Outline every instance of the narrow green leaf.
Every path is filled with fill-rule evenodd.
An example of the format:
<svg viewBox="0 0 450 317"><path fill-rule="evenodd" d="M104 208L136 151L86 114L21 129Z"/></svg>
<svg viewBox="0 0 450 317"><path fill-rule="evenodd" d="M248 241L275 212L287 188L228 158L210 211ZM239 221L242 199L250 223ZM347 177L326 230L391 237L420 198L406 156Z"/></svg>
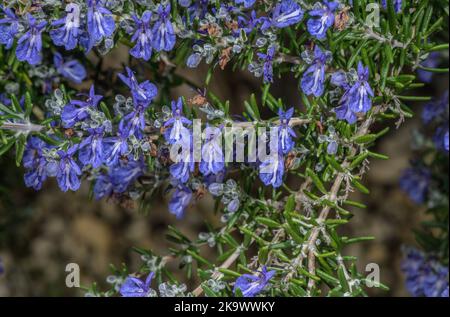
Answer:
<svg viewBox="0 0 450 317"><path fill-rule="evenodd" d="M318 176L309 168L307 168L306 173L307 171L307 175L311 178L313 182L316 186L322 193L322 194L326 195L327 193L327 191L324 185Z"/></svg>

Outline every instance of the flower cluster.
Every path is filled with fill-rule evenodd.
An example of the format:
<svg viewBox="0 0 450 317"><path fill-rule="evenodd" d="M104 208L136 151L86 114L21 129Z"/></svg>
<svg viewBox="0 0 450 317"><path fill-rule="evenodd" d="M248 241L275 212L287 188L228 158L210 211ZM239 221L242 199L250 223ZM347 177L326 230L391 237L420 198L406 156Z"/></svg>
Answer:
<svg viewBox="0 0 450 317"><path fill-rule="evenodd" d="M17 16L12 8L1 8L5 17L0 20L0 44L4 44L8 49L12 47L15 37L19 37L16 53L17 58L21 61L26 61L33 66L42 62L42 32L47 32L55 46L62 47L69 51L81 46L87 52L103 43L106 48L112 48L114 44L113 37L118 28L114 13L110 10L111 2L103 0L88 0L80 3L74 2L68 3L65 7L65 15L50 22L43 7L37 6L34 15L29 14L25 17ZM152 55L152 51L171 51L174 47L176 40L175 32L171 20L171 4L162 5L154 7L153 11L145 11L140 18L136 14L132 15L132 24L124 20L122 25L127 33L131 35L131 41L136 45L129 51L132 56L148 61Z"/></svg>
<svg viewBox="0 0 450 317"><path fill-rule="evenodd" d="M149 210L156 194L169 195L168 210L180 220L192 204L211 193L223 227L214 222L206 224L209 231L192 240L174 227L168 227L168 237L177 246L169 249L170 256L159 257L148 251L138 250L144 263L140 271L130 275L128 269L118 270L107 280L113 289L108 295L120 293L123 297L186 296L186 285L174 283L164 265L176 258L190 278L195 270L203 283L191 295L230 295L250 297L262 295L273 285L272 294L287 296L317 296L329 290L329 296L358 296L363 294L363 275L357 272L354 261L340 254L346 244L364 239L340 237L337 229L351 219L352 213L348 206L361 207L359 203L348 200L352 190L368 192L361 181L371 158L385 159L384 155L368 149L388 130L377 131L389 118L401 121L412 114L407 102L427 99L409 95L410 90L421 86L415 75L405 72L412 70L427 81L429 73L443 72L434 53L446 47L433 37L442 27L443 22L433 23L440 10L420 11L416 2L380 1L380 26L369 26L364 21L368 15L357 1L243 0L213 1L209 0L143 1L78 0L68 2L40 1L26 7L21 2L0 6L0 73L6 74L0 98L0 154L15 149L16 163L25 167L25 185L39 191L47 179L54 177L62 191L77 191L83 181L91 182L91 195L97 199L111 199L127 206L136 201L142 210ZM415 202L445 213L445 200L434 188L447 184L431 161L417 160L416 167L405 171L400 184ZM261 95L253 94L246 100L241 115L232 114L238 107L220 100L210 83L215 70L231 67L252 73L261 84ZM433 101L424 108L423 121L433 131L432 142L425 142L436 160L448 160L448 94L440 101ZM286 74L298 80L294 91L299 103L289 108L272 85ZM118 45L128 49L129 60L121 74L105 66L103 56ZM203 63L209 68L204 85L191 80L179 67L197 68ZM211 264L200 253L205 245L216 249L218 263ZM434 264L426 283L443 279L444 271ZM183 85L190 86L196 95L184 99L173 88ZM410 274L411 285L421 283L418 272ZM170 282L151 288L155 280L162 281L169 277ZM421 287L435 290L433 294L446 289L434 285ZM61 85L61 78L79 85ZM409 22L407 30L397 25ZM256 245L258 254L249 255Z"/></svg>
<svg viewBox="0 0 450 317"><path fill-rule="evenodd" d="M438 262L435 258L424 255L423 253L413 248L410 248L405 251L405 257L402 264L402 269L406 277L406 285L408 290L413 296L420 297L426 296L427 297L449 297L449 269Z"/></svg>
<svg viewBox="0 0 450 317"><path fill-rule="evenodd" d="M23 161L24 165L29 171L25 176L26 185L39 190L47 177L57 177L59 186L64 191L70 190L75 191L79 189L82 170L93 169L93 173L97 175L94 187L94 194L97 199L108 197L114 193L123 194L135 180L144 174L145 168L142 155L143 151L149 150L149 144L144 140L145 118L145 111L150 105L157 93L157 88L149 82L138 83L132 71L128 68L127 73L128 77L121 75L122 80L130 87L133 107L122 118L113 132L112 123L99 108L99 104L103 97L95 93L95 87L91 86L89 94L85 95L85 100L72 100L59 109L61 120L61 127L66 130L69 135L77 132L82 139L79 143L65 142L61 147L49 146L43 141L35 137L29 139ZM140 148L132 147L132 139L139 144ZM107 173L101 173L100 168L107 167Z"/></svg>
<svg viewBox="0 0 450 317"><path fill-rule="evenodd" d="M422 230L416 229L416 238L425 252L410 248L406 250L402 268L406 278L406 285L408 290L413 296L440 297L448 297L448 268L440 263L448 262L448 252L444 251L449 241L442 237L448 235L447 221L448 217L448 177L444 172L448 167L448 91L441 98L430 102L423 107L422 116L423 129L414 135L414 150L418 152L417 158L413 161L413 167L406 169L400 180L400 186L410 197L412 201L419 205L427 207L427 213L433 217L433 225L434 231L429 230L424 222Z"/></svg>
<svg viewBox="0 0 450 317"><path fill-rule="evenodd" d="M337 118L344 120L351 124L356 122L358 118L358 115L366 114L372 107L372 98L374 97L374 93L371 88L368 82L369 76L369 71L368 67L364 67L362 63L359 63L357 71L352 70L348 73L340 71L333 74L331 81L334 85L343 89L344 93L339 102L339 106L336 110Z"/></svg>

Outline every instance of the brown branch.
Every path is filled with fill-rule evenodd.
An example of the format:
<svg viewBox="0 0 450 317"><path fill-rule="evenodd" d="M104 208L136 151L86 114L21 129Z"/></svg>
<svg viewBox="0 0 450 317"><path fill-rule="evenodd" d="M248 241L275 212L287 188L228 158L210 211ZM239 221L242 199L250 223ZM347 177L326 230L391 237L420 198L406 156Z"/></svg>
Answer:
<svg viewBox="0 0 450 317"><path fill-rule="evenodd" d="M224 269L226 269L230 267L238 258L239 257L242 250L239 246L235 251L219 268ZM193 295L197 297L201 295L203 291L202 285L200 285L193 291ZM217 271L213 273L212 278L213 279L217 279L220 277L221 273Z"/></svg>

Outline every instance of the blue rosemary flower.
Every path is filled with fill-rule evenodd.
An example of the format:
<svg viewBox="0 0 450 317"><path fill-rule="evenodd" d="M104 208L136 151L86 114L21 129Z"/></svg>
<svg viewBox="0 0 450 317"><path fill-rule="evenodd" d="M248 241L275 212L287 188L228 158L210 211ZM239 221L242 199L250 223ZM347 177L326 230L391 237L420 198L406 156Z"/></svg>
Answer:
<svg viewBox="0 0 450 317"><path fill-rule="evenodd" d="M259 170L259 176L262 182L267 186L271 185L275 188L281 187L283 183L283 178L285 169L284 162L284 157L279 153L274 153L268 156L260 165Z"/></svg>
<svg viewBox="0 0 450 317"><path fill-rule="evenodd" d="M165 7L161 4L158 8L157 12L158 14L158 19L153 28L153 46L156 51L170 51L174 48L176 41L176 36L173 27L172 23L170 20L171 5L167 4Z"/></svg>
<svg viewBox="0 0 450 317"><path fill-rule="evenodd" d="M222 131L218 128L209 127L205 130L206 138L204 145L203 143L201 154L202 152L202 159L199 165L199 169L201 173L205 176L212 174L216 175L220 173L224 170L225 166L225 161L224 154L222 148Z"/></svg>
<svg viewBox="0 0 450 317"><path fill-rule="evenodd" d="M81 143L79 147L79 159L83 166L92 165L93 168L99 168L103 164L104 156L103 144L104 128L97 128L95 129L88 129L89 136L84 139Z"/></svg>
<svg viewBox="0 0 450 317"><path fill-rule="evenodd" d="M112 182L111 178L109 174L101 174L96 177L95 183L93 189L94 198L97 200L101 200L102 198L111 196L113 192L114 186Z"/></svg>
<svg viewBox="0 0 450 317"><path fill-rule="evenodd" d="M104 140L104 146L103 144L104 152L105 164L108 166L116 166L118 163L120 158L126 156L130 151L127 139L128 136L126 132L119 128L117 136L106 138Z"/></svg>
<svg viewBox="0 0 450 317"><path fill-rule="evenodd" d="M273 81L273 62L276 52L276 47L274 46L270 46L266 54L262 53L257 53L257 54L259 58L263 63L263 72L264 82L267 83L272 83Z"/></svg>
<svg viewBox="0 0 450 317"><path fill-rule="evenodd" d="M249 8L253 6L256 1L257 0L235 0L236 5L243 4L245 8Z"/></svg>
<svg viewBox="0 0 450 317"><path fill-rule="evenodd" d="M270 281L276 273L275 271L267 271L267 268L264 266L260 272L258 272L254 275L244 274L236 280L234 288L234 294L239 289L244 297L254 297L262 292L266 288Z"/></svg>
<svg viewBox="0 0 450 317"><path fill-rule="evenodd" d="M66 50L71 50L77 47L80 31L80 8L78 4L74 3L70 3L66 5L65 11L67 12L66 16L51 23L52 26L60 28L51 30L49 33L51 38L56 46L64 46Z"/></svg>
<svg viewBox="0 0 450 317"><path fill-rule="evenodd" d="M54 55L54 64L59 74L60 74L67 79L75 83L79 84L85 79L87 75L86 70L80 62L76 60L64 61L63 57L60 53L56 52Z"/></svg>
<svg viewBox="0 0 450 317"><path fill-rule="evenodd" d="M124 83L130 88L134 103L134 107L133 111L125 116L120 123L120 129L124 132L126 132L128 136L135 135L138 139L142 139L143 135L142 133L145 128L145 113L150 104L156 96L158 92L157 87L148 81L139 84L136 79L132 70L128 68L127 69L128 78L120 73L119 76Z"/></svg>
<svg viewBox="0 0 450 317"><path fill-rule="evenodd" d="M234 33L239 36L242 29L247 34L251 33L257 26L261 24L263 17L260 18L259 19L255 10L253 10L247 15L239 15L238 18L239 29Z"/></svg>
<svg viewBox="0 0 450 317"><path fill-rule="evenodd" d="M109 10L104 7L104 0L87 0L88 9L87 14L87 29L89 37L89 44L88 51L95 45L105 38L112 36L115 30L115 24L114 19L112 14Z"/></svg>
<svg viewBox="0 0 450 317"><path fill-rule="evenodd" d="M119 293L123 296L121 297L148 297L154 292L150 287L152 280L154 277L154 273L152 272L146 278L145 282L140 279L130 276L127 278L121 286Z"/></svg>
<svg viewBox="0 0 450 317"><path fill-rule="evenodd" d="M180 0L178 1L181 7L188 8L188 21L192 21L193 19L198 18L203 19L206 15L208 12L208 6L210 2L210 0L194 0L196 1L188 0Z"/></svg>
<svg viewBox="0 0 450 317"><path fill-rule="evenodd" d="M325 86L325 70L326 64L331 58L331 53L327 51L322 51L319 46L316 45L314 51L314 59L312 60L312 64L308 68L303 75L301 82L301 87L304 93L308 95L314 95L315 97L319 97L323 95L324 90Z"/></svg>
<svg viewBox="0 0 450 317"><path fill-rule="evenodd" d="M18 44L16 50L16 56L19 61L27 61L31 65L35 65L41 62L42 58L42 38L41 34L45 27L47 23L46 21L37 22L37 21L32 15L28 14L27 16L28 22L29 27L26 33L19 39Z"/></svg>
<svg viewBox="0 0 450 317"><path fill-rule="evenodd" d="M314 9L308 12L311 17L307 22L307 27L310 34L320 40L325 39L327 30L334 25L335 17L335 13L334 13L339 6L339 3L334 1L322 1L322 3L317 3Z"/></svg>
<svg viewBox="0 0 450 317"><path fill-rule="evenodd" d="M19 28L19 23L18 19L14 13L12 9L8 8L1 9L4 11L5 17L0 20L0 44L6 45L6 49L10 49L13 45L15 36L18 32Z"/></svg>
<svg viewBox="0 0 450 317"><path fill-rule="evenodd" d="M149 81L141 82L143 83L138 83L133 71L130 68L126 67L127 76L122 74L118 74L119 78L130 88L134 101L135 105L140 104L146 107L153 101L157 94L158 90L156 86Z"/></svg>
<svg viewBox="0 0 450 317"><path fill-rule="evenodd" d="M406 192L412 200L418 204L424 203L427 196L430 182L431 178L431 172L427 168L423 167L417 167L415 168L410 168L405 170L402 175L400 179L400 186L402 190Z"/></svg>
<svg viewBox="0 0 450 317"><path fill-rule="evenodd" d="M144 162L142 158L136 160L132 157L127 157L124 161L112 168L110 168L109 175L114 188L114 192L120 194L125 193L134 182L140 177L144 174L146 167Z"/></svg>
<svg viewBox="0 0 450 317"><path fill-rule="evenodd" d="M281 108L279 111L280 124L279 129L279 148L281 153L285 155L292 151L295 145L293 138L297 137L294 131L290 126L289 123L294 113L294 108L291 108L285 112Z"/></svg>
<svg viewBox="0 0 450 317"><path fill-rule="evenodd" d="M42 187L44 181L50 176L56 176L56 161L48 161L44 155L44 151L50 147L43 141L36 137L30 137L26 145L22 162L25 169L27 170L24 176L25 185L32 188L39 191Z"/></svg>
<svg viewBox="0 0 450 317"><path fill-rule="evenodd" d="M151 20L152 16L152 12L148 11L145 11L140 19L135 15L132 16L135 23L135 32L131 40L133 42L137 44L130 50L130 54L136 58L141 58L146 61L150 60L152 56L152 42L153 38L152 31L150 25Z"/></svg>
<svg viewBox="0 0 450 317"><path fill-rule="evenodd" d="M87 99L86 101L71 100L69 104L65 106L61 114L61 119L63 123L64 127L69 128L73 127L76 123L84 120L90 116L90 111L92 108L96 109L98 104L103 97L100 95L95 95L94 85L92 85Z"/></svg>
<svg viewBox="0 0 450 317"><path fill-rule="evenodd" d="M177 102L173 101L171 105L172 109L172 117L163 124L166 129L164 136L166 140L169 144L175 144L181 142L186 142L191 139L191 131L183 125L190 125L193 123L183 115L183 99L180 97Z"/></svg>
<svg viewBox="0 0 450 317"><path fill-rule="evenodd" d="M345 120L351 124L356 123L358 114L365 114L372 108L372 98L374 94L368 82L369 76L369 71L368 67L364 67L361 61L358 65L357 76L357 80L352 84L348 82L345 75L339 72L332 76L332 83L346 89L344 94L339 103L340 105L335 111L338 119Z"/></svg>
<svg viewBox="0 0 450 317"><path fill-rule="evenodd" d="M142 159L134 160L132 156L127 156L122 159L118 160L117 164L109 166L109 171L105 174L101 174L97 175L93 190L95 199L99 200L105 197L109 197L113 194L117 194L119 195L123 194L134 184L136 180L144 174L145 170L145 165Z"/></svg>
<svg viewBox="0 0 450 317"><path fill-rule="evenodd" d="M172 195L171 199L169 203L169 211L179 219L181 219L184 215L186 209L189 205L192 199L193 195L192 190L186 186L184 185L178 185L174 191Z"/></svg>
<svg viewBox="0 0 450 317"><path fill-rule="evenodd" d="M272 25L278 28L284 28L298 23L303 19L304 12L300 5L296 1L292 0L283 0L277 4L274 9L272 13Z"/></svg>
<svg viewBox="0 0 450 317"><path fill-rule="evenodd" d="M60 188L64 193L70 190L74 191L78 190L81 184L79 177L82 173L81 170L75 161L73 157L77 150L78 150L78 146L72 146L66 151L59 150L58 153L60 160L56 177Z"/></svg>
<svg viewBox="0 0 450 317"><path fill-rule="evenodd" d="M183 184L187 183L190 177L191 173L193 173L195 168L195 163L190 154L189 155L185 155L179 159L176 163L172 164L169 169L171 175L173 179L178 181Z"/></svg>

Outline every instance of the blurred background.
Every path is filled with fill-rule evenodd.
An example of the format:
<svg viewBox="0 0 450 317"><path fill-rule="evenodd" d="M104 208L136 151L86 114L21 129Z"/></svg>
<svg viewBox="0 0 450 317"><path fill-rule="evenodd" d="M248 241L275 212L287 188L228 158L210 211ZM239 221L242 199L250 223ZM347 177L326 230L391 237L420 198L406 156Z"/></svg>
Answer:
<svg viewBox="0 0 450 317"><path fill-rule="evenodd" d="M85 183L79 192L63 194L57 187L54 181L48 181L40 192L26 189L23 183L23 171L15 167L12 157L4 156L0 158L0 257L3 262L4 274L0 275L0 296L83 296L85 291L65 287L66 269L67 263L76 263L80 265L82 286L98 282L101 288L107 285L105 279L110 274L109 264L119 265L126 262L132 271L140 264L139 256L132 251L132 247L151 249L164 256L170 245L165 239L167 225L174 225L189 237L194 238L205 229L204 221L219 224L219 218L213 214L214 201L208 195L198 204L190 208L184 220L178 221L168 212L166 197L159 194L148 214L139 213L133 205L121 206L112 201L91 201L88 196L89 184ZM396 131L394 124L390 133L378 142L376 151L390 156L390 161L372 160L369 172L364 180L372 193L368 196L358 195L352 198L368 205L368 210L355 210L355 217L345 229L345 234L355 236L375 236L376 240L346 248L345 254L359 257L360 271L364 272L367 263L377 263L381 267L381 281L390 287L389 293L379 291L370 295L383 296L408 296L400 268L402 256L401 246L415 244L412 231L425 217L424 210L412 203L399 188L398 181L403 170L407 168L412 157L411 143L413 132L422 125L417 117L409 120ZM229 69L224 71L217 70L210 89L223 100L230 100L234 114L242 113L241 105L252 93L259 93L260 82L247 72L233 72ZM287 77L275 83L272 91L275 96L283 98L285 104L300 107L297 79ZM121 71L128 60L125 49L118 47L103 62L103 68ZM448 85L448 76L437 77L432 86L416 93L439 96ZM206 74L206 67L195 71L179 70L180 74L200 85ZM197 94L191 88L183 86L173 91L174 98L182 95L188 98ZM422 105L411 104L416 113L421 113ZM299 181L291 179L293 189ZM175 263L172 271L177 272L178 268ZM195 281L187 286L196 286ZM266 113L267 118L274 115Z"/></svg>

